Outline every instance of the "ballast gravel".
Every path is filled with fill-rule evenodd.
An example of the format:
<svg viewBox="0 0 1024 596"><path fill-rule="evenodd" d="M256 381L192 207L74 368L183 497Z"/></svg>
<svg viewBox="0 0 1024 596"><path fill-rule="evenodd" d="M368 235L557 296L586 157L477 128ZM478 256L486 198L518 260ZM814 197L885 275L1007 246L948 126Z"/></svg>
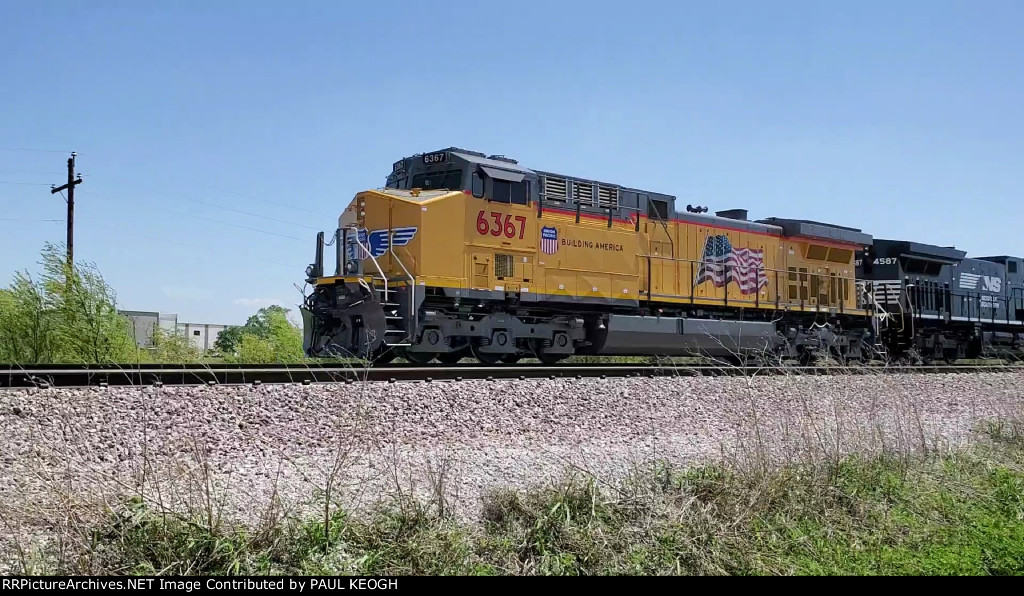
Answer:
<svg viewBox="0 0 1024 596"><path fill-rule="evenodd" d="M0 390L0 525L44 525L84 502L112 504L133 493L169 507L211 508L256 521L272 502L293 511L316 510L328 487L335 501L355 510L399 492L434 498L443 484L447 505L471 516L489 489L537 485L575 472L609 480L654 461L682 465L725 457L769 457L788 462L849 452L960 445L989 420L1021 415L1023 373L1005 373L811 376L631 378L291 385Z"/></svg>

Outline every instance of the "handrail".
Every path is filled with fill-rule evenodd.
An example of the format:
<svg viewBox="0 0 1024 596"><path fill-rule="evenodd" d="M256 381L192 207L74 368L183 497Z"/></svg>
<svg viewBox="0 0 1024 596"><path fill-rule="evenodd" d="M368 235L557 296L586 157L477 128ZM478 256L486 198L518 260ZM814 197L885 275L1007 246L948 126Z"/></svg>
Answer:
<svg viewBox="0 0 1024 596"><path fill-rule="evenodd" d="M393 244L389 239L389 251L409 279L410 294L409 298L410 302L409 308L411 316L413 320L413 328L409 331L408 338L411 342L413 335L418 328L418 311L415 298L416 292L416 286L415 279L395 252L394 253Z"/></svg>
<svg viewBox="0 0 1024 596"><path fill-rule="evenodd" d="M663 218L659 215L658 215L656 210L651 209L653 202L649 195L645 195L647 200L648 214L648 219L651 220L650 214L653 210L657 219L661 224L668 238L673 256L675 253L675 249L673 235L669 230L667 224L667 218ZM640 216L638 207L638 223Z"/></svg>
<svg viewBox="0 0 1024 596"><path fill-rule="evenodd" d="M660 255L639 254L638 257L643 258L666 260L677 262L686 262L698 264L705 262L699 259L691 259L671 257ZM777 269L764 267L760 267L766 271L782 273L790 273L789 269ZM805 275L821 277L829 277L824 274L807 272ZM856 280L856 278L852 276L848 276L836 275L837 278L851 280Z"/></svg>
<svg viewBox="0 0 1024 596"><path fill-rule="evenodd" d="M827 284L833 278L839 281L852 281L855 285L858 280L855 276L845 276L837 272L834 274L813 273L809 271L805 273L799 273L807 276L808 281L815 280L820 284ZM672 257L661 255L638 254L638 258L648 259L648 262L655 259L679 263L691 263L691 273L693 269L692 265L701 264L703 260ZM787 269L779 269L760 267L766 274L775 273L776 291L777 298L781 298L782 292L779 282L779 274L787 275L792 272ZM799 304L788 299L778 301L788 305ZM843 299L837 301L840 312L844 310ZM688 295L679 295L684 298L695 296L693 288ZM824 307L816 303L815 310L819 311ZM803 299L799 303L803 308ZM834 308L830 305L824 309ZM650 279L650 273L647 278ZM868 310L863 308L859 310Z"/></svg>
<svg viewBox="0 0 1024 596"><path fill-rule="evenodd" d="M368 257L374 264L384 282L384 294L386 298L389 292L388 285L388 278L384 273L376 259L368 248L361 243L358 238L358 228L355 226L349 226L347 228L356 232L353 236L353 239L359 247ZM390 245L390 237L389 239L389 247Z"/></svg>

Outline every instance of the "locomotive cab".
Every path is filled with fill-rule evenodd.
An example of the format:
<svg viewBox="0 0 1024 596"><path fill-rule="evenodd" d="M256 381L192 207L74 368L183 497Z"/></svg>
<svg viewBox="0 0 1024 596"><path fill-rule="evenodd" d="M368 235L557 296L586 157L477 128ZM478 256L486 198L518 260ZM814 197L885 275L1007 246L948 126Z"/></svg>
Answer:
<svg viewBox="0 0 1024 596"><path fill-rule="evenodd" d="M535 200L536 173L520 166L516 160L497 155L486 156L482 153L452 147L444 150L405 158L394 163L392 173L387 177L386 188L406 190L435 190L464 191L476 198L502 203L526 205Z"/></svg>

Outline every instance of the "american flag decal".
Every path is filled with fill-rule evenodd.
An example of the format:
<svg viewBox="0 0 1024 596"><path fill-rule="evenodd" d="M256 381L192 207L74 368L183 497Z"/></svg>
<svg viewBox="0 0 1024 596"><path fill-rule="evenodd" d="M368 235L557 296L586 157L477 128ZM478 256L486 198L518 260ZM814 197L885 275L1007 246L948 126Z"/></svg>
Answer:
<svg viewBox="0 0 1024 596"><path fill-rule="evenodd" d="M541 251L546 254L553 254L557 251L558 245L558 238L557 229L553 227L542 227L541 232Z"/></svg>
<svg viewBox="0 0 1024 596"><path fill-rule="evenodd" d="M707 237L696 279L695 286L711 279L715 287L724 287L732 280L738 285L742 294L752 294L769 283L765 272L763 260L763 251L745 248L734 248L725 234Z"/></svg>

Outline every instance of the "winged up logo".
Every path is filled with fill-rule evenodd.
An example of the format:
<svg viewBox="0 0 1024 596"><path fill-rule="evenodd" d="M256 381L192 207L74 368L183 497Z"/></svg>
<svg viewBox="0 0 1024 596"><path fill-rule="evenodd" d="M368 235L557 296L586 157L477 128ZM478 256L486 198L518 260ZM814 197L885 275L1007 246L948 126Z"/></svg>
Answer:
<svg viewBox="0 0 1024 596"><path fill-rule="evenodd" d="M369 232L365 229L359 229L357 235L358 243L352 243L349 248L350 258L360 260L372 257L377 258L382 256L388 252L390 246L400 247L408 245L413 239L418 231L418 227L402 227L390 230L390 238L388 229L380 229ZM365 252L361 247L366 247L370 253Z"/></svg>

